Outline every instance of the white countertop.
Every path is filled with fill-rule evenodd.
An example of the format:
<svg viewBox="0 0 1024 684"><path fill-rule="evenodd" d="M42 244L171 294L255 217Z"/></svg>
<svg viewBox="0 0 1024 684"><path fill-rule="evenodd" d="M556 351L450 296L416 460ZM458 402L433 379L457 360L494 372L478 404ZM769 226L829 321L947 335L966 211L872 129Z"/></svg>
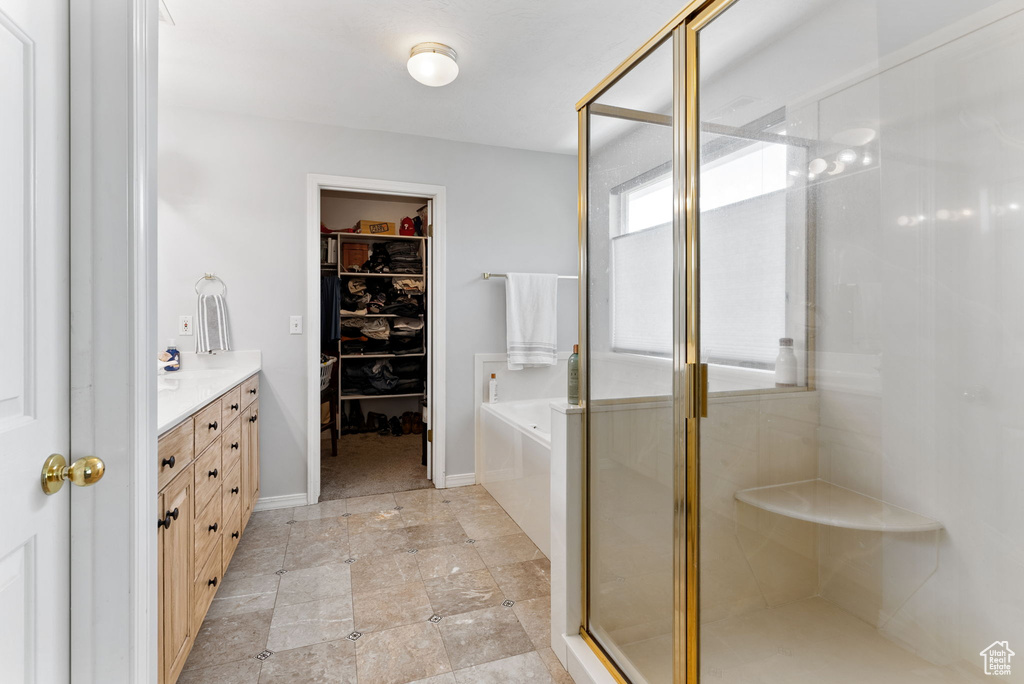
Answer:
<svg viewBox="0 0 1024 684"><path fill-rule="evenodd" d="M158 435L163 434L227 391L261 370L261 351L241 351L219 352L213 355L199 355L189 352L181 352L181 370L173 372L159 372L157 381L158 397L157 419Z"/></svg>

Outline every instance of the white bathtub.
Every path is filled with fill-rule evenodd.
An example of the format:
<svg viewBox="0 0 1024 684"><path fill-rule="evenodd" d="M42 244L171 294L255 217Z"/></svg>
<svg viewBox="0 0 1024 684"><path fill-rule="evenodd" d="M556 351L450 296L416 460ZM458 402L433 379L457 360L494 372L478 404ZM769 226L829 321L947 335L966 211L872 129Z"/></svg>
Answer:
<svg viewBox="0 0 1024 684"><path fill-rule="evenodd" d="M550 492L551 484L551 403L565 399L546 398L482 404L480 415L481 441L480 482L549 559L551 551Z"/></svg>

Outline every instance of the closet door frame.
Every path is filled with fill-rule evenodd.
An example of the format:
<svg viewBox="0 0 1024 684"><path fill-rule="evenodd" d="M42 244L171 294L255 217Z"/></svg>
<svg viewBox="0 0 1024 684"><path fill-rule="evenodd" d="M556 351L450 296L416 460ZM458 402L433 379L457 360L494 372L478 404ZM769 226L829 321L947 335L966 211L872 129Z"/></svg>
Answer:
<svg viewBox="0 0 1024 684"><path fill-rule="evenodd" d="M428 304L427 318L428 336L427 345L430 380L427 389L428 407L424 420L429 426L432 479L436 488L446 488L445 433L446 376L445 369L446 293L445 284L446 190L445 186L321 174L307 174L307 319L310 325L307 336L307 504L317 503L320 493L320 399L319 376L320 340L315 323L320 317L319 248L320 236L320 195L322 190L366 193L427 199L431 206L431 237L426 241L428 270L427 277ZM277 502L264 499L262 508L299 505L293 502Z"/></svg>

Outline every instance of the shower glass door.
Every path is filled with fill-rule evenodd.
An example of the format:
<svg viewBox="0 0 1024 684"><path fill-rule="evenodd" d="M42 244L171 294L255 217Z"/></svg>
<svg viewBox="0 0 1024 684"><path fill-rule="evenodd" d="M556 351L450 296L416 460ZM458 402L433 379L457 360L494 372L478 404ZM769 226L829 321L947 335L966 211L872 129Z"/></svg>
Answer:
<svg viewBox="0 0 1024 684"><path fill-rule="evenodd" d="M674 559L673 416L673 214L673 45L669 38L586 108L586 252L587 256L586 415L588 454L585 482L586 508L584 637L614 661L620 674L632 682L671 683L673 674Z"/></svg>
<svg viewBox="0 0 1024 684"><path fill-rule="evenodd" d="M714 3L688 25L687 39L696 57L697 149L700 356L709 366L709 399L699 425L699 681L744 684L960 683L986 681L989 673L1024 682L1024 625L1024 512L1019 491L1024 479L1024 393L1020 389L1024 330L1024 110L1024 4L1017 2L930 0L739 0Z"/></svg>

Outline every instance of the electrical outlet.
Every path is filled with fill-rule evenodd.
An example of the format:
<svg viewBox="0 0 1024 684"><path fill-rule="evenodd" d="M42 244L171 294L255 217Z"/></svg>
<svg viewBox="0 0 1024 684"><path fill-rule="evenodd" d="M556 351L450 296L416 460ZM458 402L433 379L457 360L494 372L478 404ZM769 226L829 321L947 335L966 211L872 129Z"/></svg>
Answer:
<svg viewBox="0 0 1024 684"><path fill-rule="evenodd" d="M302 328L302 316L290 316L290 334L295 335L301 335L303 331Z"/></svg>
<svg viewBox="0 0 1024 684"><path fill-rule="evenodd" d="M179 335L188 336L193 336L193 317L189 314L184 316L179 316Z"/></svg>

